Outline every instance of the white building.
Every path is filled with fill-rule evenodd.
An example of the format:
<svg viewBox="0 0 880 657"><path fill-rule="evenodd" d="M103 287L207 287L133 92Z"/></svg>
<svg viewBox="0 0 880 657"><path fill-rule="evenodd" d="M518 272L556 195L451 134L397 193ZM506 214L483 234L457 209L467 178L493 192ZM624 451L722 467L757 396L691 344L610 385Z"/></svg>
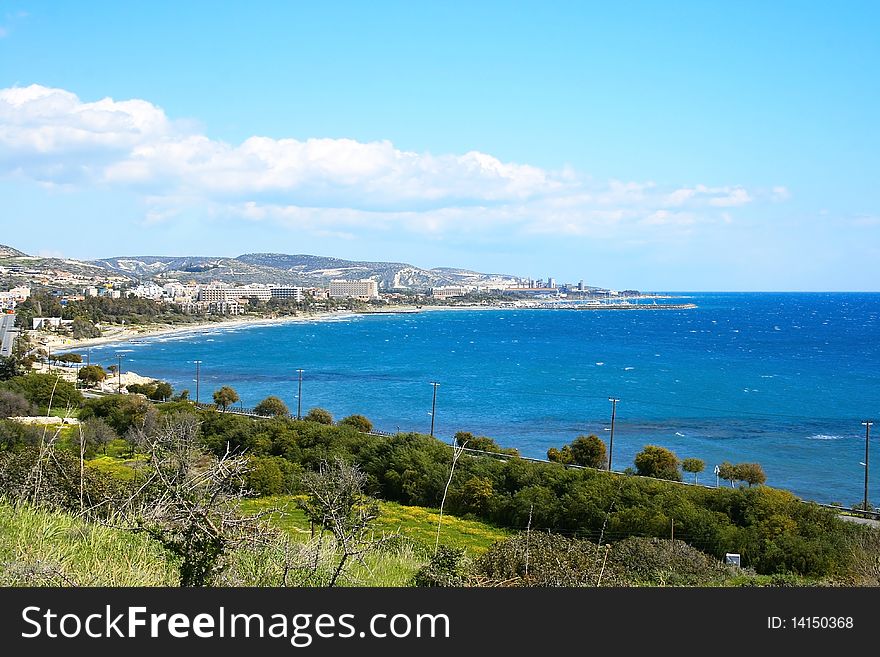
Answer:
<svg viewBox="0 0 880 657"><path fill-rule="evenodd" d="M432 288L431 293L432 297L436 299L445 299L464 296L469 292L464 287L460 286L443 286Z"/></svg>
<svg viewBox="0 0 880 657"><path fill-rule="evenodd" d="M232 303L237 301L239 297L236 289L224 283L211 283L213 284L200 286L198 294L198 301L209 303Z"/></svg>
<svg viewBox="0 0 880 657"><path fill-rule="evenodd" d="M378 287L377 282L369 279L355 280L357 281L339 280L332 280L330 283L330 296L333 298L356 298L364 300L378 299Z"/></svg>
<svg viewBox="0 0 880 657"><path fill-rule="evenodd" d="M271 298L293 300L297 302L303 302L303 288L301 287L285 285L274 285L270 287Z"/></svg>
<svg viewBox="0 0 880 657"><path fill-rule="evenodd" d="M243 299L256 299L259 301L266 302L273 297L270 287L266 285L256 284L242 286L237 288L238 298Z"/></svg>
<svg viewBox="0 0 880 657"><path fill-rule="evenodd" d="M142 283L128 291L136 297L158 300L162 299L165 293L164 288L152 282Z"/></svg>

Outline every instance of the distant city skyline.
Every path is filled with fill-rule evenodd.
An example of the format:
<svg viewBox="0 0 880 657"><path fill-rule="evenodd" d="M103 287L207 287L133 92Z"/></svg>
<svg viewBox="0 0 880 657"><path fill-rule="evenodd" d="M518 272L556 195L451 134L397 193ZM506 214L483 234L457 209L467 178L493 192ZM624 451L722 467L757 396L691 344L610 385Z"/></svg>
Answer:
<svg viewBox="0 0 880 657"><path fill-rule="evenodd" d="M231 257L250 252L305 253L355 260L407 262L426 269L445 266L622 289L665 290L880 290L879 132L877 128L880 5L869 1L823 6L806 3L601 2L359 3L155 3L139 6L97 1L84 6L2 0L0 9L0 242L30 253L88 259L133 255L197 255Z"/></svg>

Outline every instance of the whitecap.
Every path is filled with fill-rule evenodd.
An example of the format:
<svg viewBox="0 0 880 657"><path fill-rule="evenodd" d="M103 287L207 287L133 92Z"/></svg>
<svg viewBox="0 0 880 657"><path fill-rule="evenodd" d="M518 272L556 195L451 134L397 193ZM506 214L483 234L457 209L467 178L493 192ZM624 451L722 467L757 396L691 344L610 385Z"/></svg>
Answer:
<svg viewBox="0 0 880 657"><path fill-rule="evenodd" d="M838 435L820 434L816 434L806 438L809 440L820 440L824 441L833 440L839 440L845 437Z"/></svg>
<svg viewBox="0 0 880 657"><path fill-rule="evenodd" d="M636 368L632 367L625 367L624 370L627 371L633 370Z"/></svg>
<svg viewBox="0 0 880 657"><path fill-rule="evenodd" d="M684 437L686 435L680 432L675 432L675 435L680 437Z"/></svg>
<svg viewBox="0 0 880 657"><path fill-rule="evenodd" d="M596 362L595 364L598 366L602 366L606 363L602 362Z"/></svg>

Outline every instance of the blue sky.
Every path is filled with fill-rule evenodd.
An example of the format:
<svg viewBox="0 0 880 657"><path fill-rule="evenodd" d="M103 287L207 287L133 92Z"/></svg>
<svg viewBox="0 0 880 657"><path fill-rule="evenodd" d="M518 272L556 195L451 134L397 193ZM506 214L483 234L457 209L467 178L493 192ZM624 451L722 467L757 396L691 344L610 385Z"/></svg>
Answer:
<svg viewBox="0 0 880 657"><path fill-rule="evenodd" d="M323 254L356 259L399 260L422 266L451 266L650 290L880 290L880 204L878 200L880 7L877 3L733 2L455 2L55 3L0 0L0 241L30 252L86 258L136 254L234 255L259 251Z"/></svg>

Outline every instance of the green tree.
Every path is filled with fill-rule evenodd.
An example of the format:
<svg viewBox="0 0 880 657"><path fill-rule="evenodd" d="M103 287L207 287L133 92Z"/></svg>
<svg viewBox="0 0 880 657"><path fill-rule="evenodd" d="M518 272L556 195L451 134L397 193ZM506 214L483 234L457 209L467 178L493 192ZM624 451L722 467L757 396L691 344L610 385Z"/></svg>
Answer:
<svg viewBox="0 0 880 657"><path fill-rule="evenodd" d="M289 415L289 410L286 404L281 399L276 396L269 396L263 400L254 407L254 412L260 415L267 416L285 416Z"/></svg>
<svg viewBox="0 0 880 657"><path fill-rule="evenodd" d="M756 463L743 463L736 466L738 474L737 478L741 481L746 482L750 488L753 485L760 485L766 483L766 476L760 464Z"/></svg>
<svg viewBox="0 0 880 657"><path fill-rule="evenodd" d="M575 464L587 467L601 469L607 467L606 448L605 443L595 435L583 436L578 436L570 445L570 449L573 460Z"/></svg>
<svg viewBox="0 0 880 657"><path fill-rule="evenodd" d="M86 339L91 339L101 337L101 331L92 322L85 318L81 317L76 317L73 319L72 332L74 338L79 340Z"/></svg>
<svg viewBox="0 0 880 657"><path fill-rule="evenodd" d="M697 477L699 473L703 472L705 468L705 462L698 458L685 458L682 462L682 469L686 472L694 474L694 484L698 483Z"/></svg>
<svg viewBox="0 0 880 657"><path fill-rule="evenodd" d="M565 464L571 464L574 462L574 458L571 449L569 445L565 445L561 450L553 447L549 448L547 452L547 459L550 461Z"/></svg>
<svg viewBox="0 0 880 657"><path fill-rule="evenodd" d="M33 372L27 375L15 377L3 383L4 388L21 394L32 403L44 408L50 406L55 409L63 409L69 407L77 407L83 402L83 397L74 384L53 373L39 373Z"/></svg>
<svg viewBox="0 0 880 657"><path fill-rule="evenodd" d="M16 361L12 356L8 357L0 356L0 381L4 381L14 377L20 373L20 369Z"/></svg>
<svg viewBox="0 0 880 657"><path fill-rule="evenodd" d="M718 466L718 477L725 481L729 481L732 489L734 482L741 480L739 478L739 467L726 461Z"/></svg>
<svg viewBox="0 0 880 657"><path fill-rule="evenodd" d="M79 369L77 375L78 379L88 386L94 386L103 381L107 378L107 374L101 366L97 365L88 365Z"/></svg>
<svg viewBox="0 0 880 657"><path fill-rule="evenodd" d="M333 418L330 412L322 408L311 408L304 418L306 421L329 425L333 425Z"/></svg>
<svg viewBox="0 0 880 657"><path fill-rule="evenodd" d="M363 433L368 433L372 431L373 426L371 421L363 415L355 414L342 419L339 424L346 426L350 426Z"/></svg>
<svg viewBox="0 0 880 657"><path fill-rule="evenodd" d="M61 354L55 357L55 361L67 364L78 364L83 362L81 355L74 353L64 353L66 354Z"/></svg>
<svg viewBox="0 0 880 657"><path fill-rule="evenodd" d="M232 405L239 401L239 395L232 387L224 386L213 393L213 399L215 404L224 412Z"/></svg>
<svg viewBox="0 0 880 657"><path fill-rule="evenodd" d="M636 455L634 462L638 475L676 481L681 481L681 475L679 471L679 460L673 452L660 446L649 445Z"/></svg>
<svg viewBox="0 0 880 657"><path fill-rule="evenodd" d="M154 381L155 387L149 397L156 401L165 401L171 399L173 395L173 387L168 382L162 381Z"/></svg>
<svg viewBox="0 0 880 657"><path fill-rule="evenodd" d="M719 467L718 477L726 481L730 481L731 487L734 487L734 482L739 480L739 472L737 466L725 461Z"/></svg>

